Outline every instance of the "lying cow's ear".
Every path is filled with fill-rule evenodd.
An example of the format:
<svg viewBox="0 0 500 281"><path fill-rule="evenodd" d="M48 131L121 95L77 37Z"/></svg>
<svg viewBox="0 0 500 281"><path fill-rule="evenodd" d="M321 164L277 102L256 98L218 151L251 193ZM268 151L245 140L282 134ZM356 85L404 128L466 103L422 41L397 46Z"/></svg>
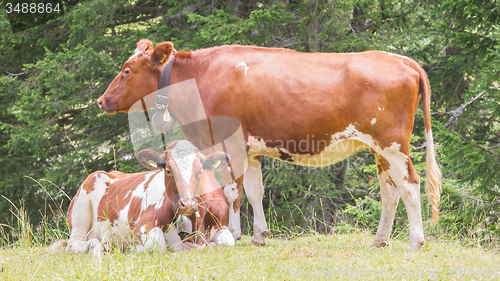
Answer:
<svg viewBox="0 0 500 281"><path fill-rule="evenodd" d="M141 164L147 168L151 169L155 169L164 167L164 159L155 151L151 149L146 149L139 151L137 154L137 158Z"/></svg>
<svg viewBox="0 0 500 281"><path fill-rule="evenodd" d="M229 155L223 152L215 152L211 154L202 158L203 169L215 171L219 171L220 170L224 167L228 165L229 165L230 161Z"/></svg>
<svg viewBox="0 0 500 281"><path fill-rule="evenodd" d="M152 62L156 65L160 65L166 62L169 58L173 50L174 50L173 45L171 42L164 42L157 45L156 46L151 57Z"/></svg>

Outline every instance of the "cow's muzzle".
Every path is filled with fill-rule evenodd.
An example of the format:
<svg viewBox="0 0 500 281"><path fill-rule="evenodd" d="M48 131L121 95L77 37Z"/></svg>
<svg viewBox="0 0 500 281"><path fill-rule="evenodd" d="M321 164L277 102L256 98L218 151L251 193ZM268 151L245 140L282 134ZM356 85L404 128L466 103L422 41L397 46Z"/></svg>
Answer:
<svg viewBox="0 0 500 281"><path fill-rule="evenodd" d="M99 107L102 111L104 111L109 114L113 114L117 112L116 108L110 104L110 103L106 98L102 97L100 97L97 102Z"/></svg>
<svg viewBox="0 0 500 281"><path fill-rule="evenodd" d="M183 198L179 199L178 210L180 215L190 216L191 215L197 211L198 211L198 203L196 199L191 197L192 198Z"/></svg>

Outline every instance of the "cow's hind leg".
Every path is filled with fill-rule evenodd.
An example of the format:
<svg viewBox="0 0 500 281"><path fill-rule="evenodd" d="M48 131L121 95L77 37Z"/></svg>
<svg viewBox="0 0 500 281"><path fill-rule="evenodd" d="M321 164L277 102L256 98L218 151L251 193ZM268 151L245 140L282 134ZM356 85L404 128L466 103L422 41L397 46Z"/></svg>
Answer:
<svg viewBox="0 0 500 281"><path fill-rule="evenodd" d="M402 179L402 189L400 193L402 199L405 205L407 212L409 223L410 238L410 242L408 250L418 250L425 244L421 210L420 191L420 181L418 176L415 171L411 162L410 158L408 157L407 165L409 173L409 177Z"/></svg>
<svg viewBox="0 0 500 281"><path fill-rule="evenodd" d="M388 169L389 169L387 160L381 156L375 153L378 177L380 185L382 206L382 212L380 221L375 238L371 246L374 247L383 247L388 245L394 218L399 199L399 191L390 177Z"/></svg>
<svg viewBox="0 0 500 281"><path fill-rule="evenodd" d="M91 202L90 197L85 190L81 187L79 194L73 199L72 208L68 211L71 212L72 225L70 238L67 242L65 250L68 252L77 253L83 253L93 251L101 251L102 246L99 240L94 238L88 240L89 233L92 227L93 213L91 207Z"/></svg>
<svg viewBox="0 0 500 281"><path fill-rule="evenodd" d="M389 175L398 190L398 192L404 202L408 217L409 222L410 240L410 244L407 250L417 250L425 243L421 212L420 191L420 181L418 175L414 169L409 156L400 152L395 152L393 151L389 153L381 153L381 156L387 159ZM383 212L382 217L385 216Z"/></svg>
<svg viewBox="0 0 500 281"><path fill-rule="evenodd" d="M248 167L244 175L244 184L245 192L250 203L252 205L254 217L254 223L253 227L254 231L251 243L259 245L264 245L265 243L264 236L268 235L267 225L264 213L262 202L263 197L264 193L264 189L262 181L261 160L260 156L252 156L248 158Z"/></svg>

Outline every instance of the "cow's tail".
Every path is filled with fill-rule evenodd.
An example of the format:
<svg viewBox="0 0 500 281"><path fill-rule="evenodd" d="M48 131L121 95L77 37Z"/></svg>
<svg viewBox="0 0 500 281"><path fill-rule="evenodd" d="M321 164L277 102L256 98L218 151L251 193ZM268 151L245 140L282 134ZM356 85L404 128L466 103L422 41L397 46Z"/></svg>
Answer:
<svg viewBox="0 0 500 281"><path fill-rule="evenodd" d="M422 67L416 62L412 61L412 68L416 70L419 74L420 94L422 97L422 104L425 129L425 139L427 144L426 159L426 178L425 189L432 206L432 221L434 225L438 222L439 208L441 188L441 172L436 160L433 138L431 127L430 100L431 92L428 78Z"/></svg>

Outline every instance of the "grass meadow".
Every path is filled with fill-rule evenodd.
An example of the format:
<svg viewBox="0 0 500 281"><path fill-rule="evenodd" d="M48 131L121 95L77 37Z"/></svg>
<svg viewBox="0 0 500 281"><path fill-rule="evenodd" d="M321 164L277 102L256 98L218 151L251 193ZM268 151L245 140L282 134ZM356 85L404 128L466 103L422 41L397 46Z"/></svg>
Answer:
<svg viewBox="0 0 500 281"><path fill-rule="evenodd" d="M51 253L47 245L38 245L32 241L22 241L23 237L15 245L4 245L0 251L0 280L7 280L330 280L334 279L365 280L371 279L384 280L500 280L500 256L495 248L481 248L473 244L465 244L455 240L435 239L427 242L421 250L412 252L406 250L408 240L403 237L394 237L390 246L379 249L368 247L374 236L366 231L353 229L350 233L327 235L318 234L313 231L269 237L266 246L250 245L250 236L243 236L235 247L218 247L178 252L158 252L148 253L126 252L115 250L102 254L83 254Z"/></svg>
<svg viewBox="0 0 500 281"><path fill-rule="evenodd" d="M374 238L373 229L364 227L344 227L327 235L318 232L316 224L312 223L307 229L296 227L292 229L276 228L273 218L268 219L273 234L267 238L265 247L250 244L250 236L244 235L235 247L209 247L181 252L168 251L147 253L125 252L115 249L99 254L85 254L51 253L49 245L59 239L70 237L62 209L47 211L52 214L35 227L31 225L25 209L16 207L12 204L12 214L13 220L11 225L0 225L0 280L331 280L335 279L352 280L500 280L500 253L497 242L487 244L473 236L458 236L447 230L433 227L426 221L426 243L420 251L408 252L408 229L394 233L389 246L382 248L368 247ZM453 227L460 229L460 233L470 233L457 223ZM247 219L242 221L250 229L251 222ZM321 222L316 216L312 221Z"/></svg>

